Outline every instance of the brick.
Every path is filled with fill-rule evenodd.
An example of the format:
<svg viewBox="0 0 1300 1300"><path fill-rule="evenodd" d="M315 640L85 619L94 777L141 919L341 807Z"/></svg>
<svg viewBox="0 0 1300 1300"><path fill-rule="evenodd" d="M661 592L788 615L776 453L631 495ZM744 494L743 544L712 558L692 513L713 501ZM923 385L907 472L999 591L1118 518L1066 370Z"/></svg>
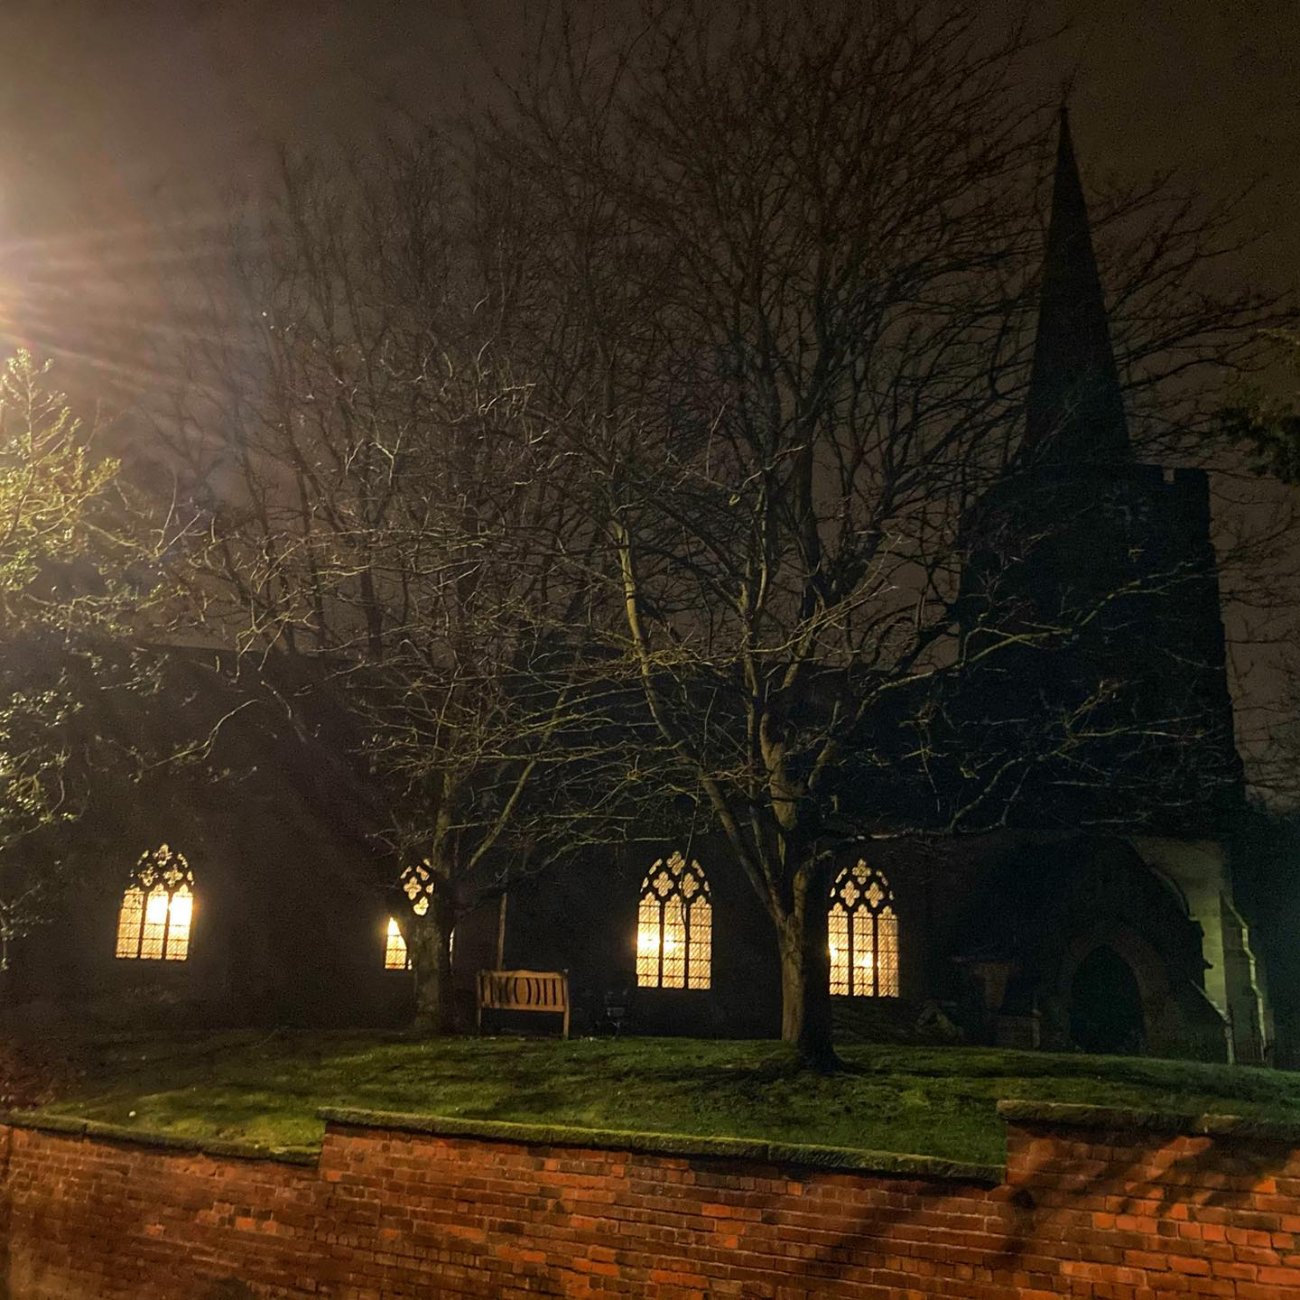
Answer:
<svg viewBox="0 0 1300 1300"><path fill-rule="evenodd" d="M1300 1267L1289 1266L1299 1231L1300 1152L1284 1159L1288 1176L1259 1176L1261 1157L1246 1139L1161 1138L1148 1133L1060 1131L1043 1124L1009 1133L1011 1176L998 1188L815 1170L799 1176L760 1163L551 1147L367 1130L331 1131L317 1168L219 1158L0 1127L8 1161L0 1178L0 1290L16 1300L51 1294L142 1300L206 1294L230 1276L277 1300L309 1295L400 1300L422 1295L523 1297L544 1294L781 1299L814 1295L856 1300L940 1296L969 1300L1087 1296L1097 1300L1155 1300L1164 1295L1300 1298ZM1281 1168L1285 1154L1271 1150L1270 1168Z"/></svg>

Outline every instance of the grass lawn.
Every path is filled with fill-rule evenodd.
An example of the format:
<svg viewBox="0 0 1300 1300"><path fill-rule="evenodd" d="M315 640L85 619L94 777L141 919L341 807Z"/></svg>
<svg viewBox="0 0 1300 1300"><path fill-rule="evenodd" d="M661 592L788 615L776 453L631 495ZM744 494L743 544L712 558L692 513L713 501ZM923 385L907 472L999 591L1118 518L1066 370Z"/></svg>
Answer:
<svg viewBox="0 0 1300 1300"><path fill-rule="evenodd" d="M965 1048L854 1046L841 1049L850 1070L830 1078L790 1073L776 1043L675 1039L455 1039L424 1044L376 1034L229 1034L185 1037L116 1037L77 1044L78 1076L45 1111L191 1137L243 1139L277 1146L318 1143L323 1129L315 1108L328 1105L498 1120L803 1142L935 1155L990 1164L1004 1159L1002 1126L993 1109L999 1098L1015 1098L1281 1117L1300 1120L1300 1073L1134 1058L1109 1058Z"/></svg>

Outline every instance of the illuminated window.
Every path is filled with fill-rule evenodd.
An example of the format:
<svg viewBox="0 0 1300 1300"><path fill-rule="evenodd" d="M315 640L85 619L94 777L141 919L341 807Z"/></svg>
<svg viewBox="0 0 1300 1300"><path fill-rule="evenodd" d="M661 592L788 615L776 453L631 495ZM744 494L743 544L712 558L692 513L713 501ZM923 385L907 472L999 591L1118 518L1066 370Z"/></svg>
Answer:
<svg viewBox="0 0 1300 1300"><path fill-rule="evenodd" d="M119 913L115 956L122 959L184 961L188 957L194 904L193 877L185 857L165 844L154 850L145 852L138 861L130 884L124 893Z"/></svg>
<svg viewBox="0 0 1300 1300"><path fill-rule="evenodd" d="M434 879L432 871L426 861L405 868L401 878L401 887L411 901L412 909L417 916L423 916L427 913L434 888Z"/></svg>
<svg viewBox="0 0 1300 1300"><path fill-rule="evenodd" d="M407 945L395 917L389 917L387 924L384 966L386 970L408 970L411 964Z"/></svg>
<svg viewBox="0 0 1300 1300"><path fill-rule="evenodd" d="M867 997L899 997L898 956L898 928L892 891L884 875L860 860L840 874L832 891L829 915L830 989L833 995Z"/></svg>
<svg viewBox="0 0 1300 1300"><path fill-rule="evenodd" d="M642 886L638 917L637 986L655 988L708 989L711 981L711 915L710 890L699 862L688 862L677 852L665 861L661 859L652 866Z"/></svg>
<svg viewBox="0 0 1300 1300"><path fill-rule="evenodd" d="M424 917L428 912L435 883L433 873L427 861L407 867L402 873L400 887L410 901L412 910L416 916ZM389 917L386 928L384 958L384 970L410 970L411 962L407 944L395 917Z"/></svg>

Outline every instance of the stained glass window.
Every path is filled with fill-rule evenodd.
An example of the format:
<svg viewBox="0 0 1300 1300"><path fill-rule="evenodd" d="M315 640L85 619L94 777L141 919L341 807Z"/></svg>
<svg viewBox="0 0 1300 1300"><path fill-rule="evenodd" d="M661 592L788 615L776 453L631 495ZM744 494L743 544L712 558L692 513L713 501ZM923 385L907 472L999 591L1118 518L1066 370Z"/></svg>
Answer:
<svg viewBox="0 0 1300 1300"><path fill-rule="evenodd" d="M841 872L832 889L829 916L830 990L833 995L867 997L899 997L898 946L898 926L892 891L884 874L860 861Z"/></svg>
<svg viewBox="0 0 1300 1300"><path fill-rule="evenodd" d="M414 915L422 917L428 913L432 894L435 887L435 878L426 860L406 867L400 878L400 887L410 902ZM385 934L384 970L410 970L411 962L407 944L395 917L389 917Z"/></svg>
<svg viewBox="0 0 1300 1300"><path fill-rule="evenodd" d="M184 961L188 958L194 905L194 879L185 856L164 844L157 849L145 852L136 865L130 884L124 892L119 912L115 956L122 959Z"/></svg>
<svg viewBox="0 0 1300 1300"><path fill-rule="evenodd" d="M433 873L426 861L408 867L403 871L401 879L401 888L411 902L412 909L418 917L427 914L435 884Z"/></svg>
<svg viewBox="0 0 1300 1300"><path fill-rule="evenodd" d="M688 862L677 852L666 860L660 859L651 868L643 882L638 913L637 957L637 984L642 987L674 989L708 989L711 982L711 913L710 890L703 870L697 861Z"/></svg>
<svg viewBox="0 0 1300 1300"><path fill-rule="evenodd" d="M411 964L406 942L395 917L389 917L387 924L384 966L386 970L408 970Z"/></svg>

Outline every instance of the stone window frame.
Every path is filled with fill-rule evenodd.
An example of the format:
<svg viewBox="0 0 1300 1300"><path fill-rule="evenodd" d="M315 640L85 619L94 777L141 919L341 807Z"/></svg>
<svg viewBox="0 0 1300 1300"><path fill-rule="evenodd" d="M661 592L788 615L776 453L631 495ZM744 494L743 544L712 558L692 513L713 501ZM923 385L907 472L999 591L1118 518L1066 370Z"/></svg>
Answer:
<svg viewBox="0 0 1300 1300"><path fill-rule="evenodd" d="M426 860L410 865L403 870L398 886L410 901L412 912L417 916L424 916L428 911L434 886L433 874ZM412 965L408 946L396 916L390 915L387 919L384 935L383 969L387 972L411 971Z"/></svg>
<svg viewBox="0 0 1300 1300"><path fill-rule="evenodd" d="M830 959L830 988L833 996L867 998L896 998L900 996L899 956L900 952L898 914L895 894L885 873L861 858L843 868L833 883L828 908L828 955Z"/></svg>
<svg viewBox="0 0 1300 1300"><path fill-rule="evenodd" d="M184 854L164 843L156 849L146 850L137 861L119 907L114 955L117 960L182 963L189 959L192 943L196 894L194 874ZM152 900L162 900L161 918L149 916Z"/></svg>
<svg viewBox="0 0 1300 1300"><path fill-rule="evenodd" d="M712 909L711 892L706 873L700 863L676 851L653 862L642 882L638 903L636 984L642 990L708 991L712 986ZM680 971L675 958L669 956L677 942L681 944Z"/></svg>

